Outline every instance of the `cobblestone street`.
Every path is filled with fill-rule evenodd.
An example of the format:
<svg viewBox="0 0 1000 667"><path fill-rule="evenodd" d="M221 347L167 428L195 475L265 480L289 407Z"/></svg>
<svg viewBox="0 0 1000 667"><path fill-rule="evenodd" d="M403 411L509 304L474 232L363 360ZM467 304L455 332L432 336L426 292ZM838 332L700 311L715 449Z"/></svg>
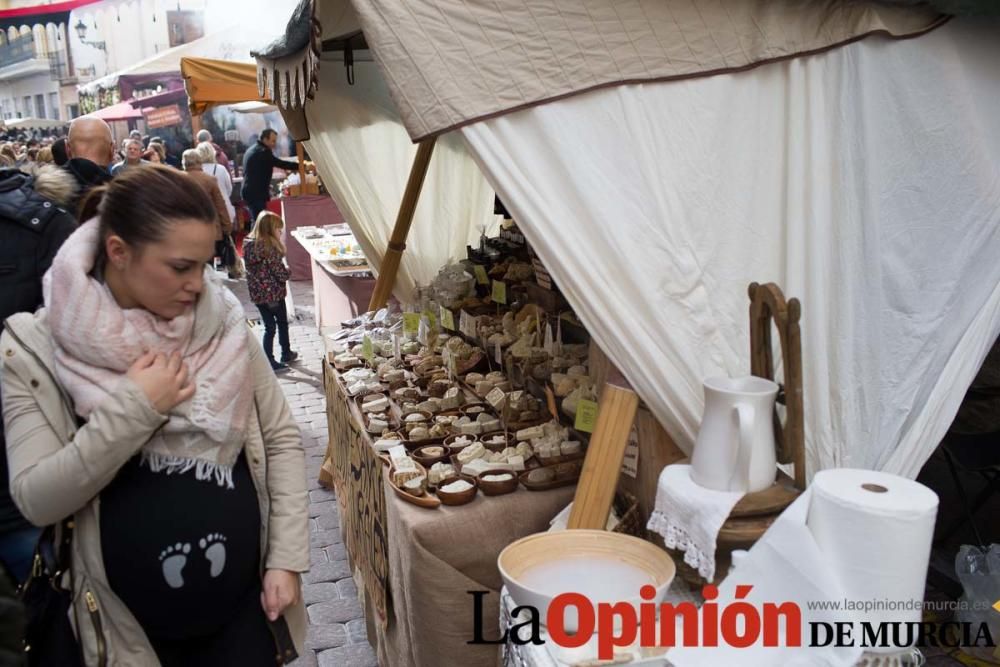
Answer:
<svg viewBox="0 0 1000 667"><path fill-rule="evenodd" d="M375 653L367 640L364 618L339 528L339 515L334 493L320 486L318 477L327 447L327 429L322 373L323 343L314 321L312 284L308 282L292 282L292 293L298 319L289 325L292 348L301 355L289 372L279 376L280 383L301 429L306 456L306 471L309 488L311 571L304 577L303 594L309 618L309 630L306 644L309 651L293 664L297 667L373 667L377 665ZM226 280L227 285L244 303L248 320L258 321L259 313L247 296L245 281ZM254 332L260 337L263 328L257 325Z"/></svg>

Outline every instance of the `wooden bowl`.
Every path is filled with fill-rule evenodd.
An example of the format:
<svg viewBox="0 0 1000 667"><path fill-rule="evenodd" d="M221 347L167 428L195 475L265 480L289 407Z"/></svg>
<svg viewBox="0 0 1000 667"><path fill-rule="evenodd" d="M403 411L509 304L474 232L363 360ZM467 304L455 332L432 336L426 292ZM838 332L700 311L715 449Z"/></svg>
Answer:
<svg viewBox="0 0 1000 667"><path fill-rule="evenodd" d="M476 478L460 475L458 479L464 480L472 485L470 489L456 493L451 493L443 491L443 486L448 486L445 484L437 487L436 495L442 504L454 506L467 504L472 501L476 497L478 490Z"/></svg>
<svg viewBox="0 0 1000 667"><path fill-rule="evenodd" d="M641 604L658 603L663 599L676 573L675 564L666 551L642 539L609 531L575 529L529 535L507 546L498 556L498 569L515 604L536 607L541 618L546 618L549 604L558 595L569 592L582 594L592 603L625 603L634 607L637 619ZM565 628L572 633L578 628L576 614L567 609ZM640 597L640 588L647 584L652 585L657 593L650 601Z"/></svg>
<svg viewBox="0 0 1000 667"><path fill-rule="evenodd" d="M432 420L432 414L426 411L417 410L408 414L400 419L400 422L404 429L408 432L407 426L416 425L422 425L428 428L430 427ZM419 415L421 419L406 420L412 415Z"/></svg>
<svg viewBox="0 0 1000 667"><path fill-rule="evenodd" d="M478 476L478 485L483 494L489 496L493 496L502 495L516 491L518 486L519 480L516 472L505 470L486 470ZM509 479L502 481L488 481L483 478L490 475L506 475Z"/></svg>
<svg viewBox="0 0 1000 667"><path fill-rule="evenodd" d="M506 448L516 445L516 442L513 434L507 434L503 431L493 431L479 436L479 441L491 451L501 451ZM504 442L496 444L488 442L495 436L500 436L504 438Z"/></svg>
<svg viewBox="0 0 1000 667"><path fill-rule="evenodd" d="M451 452L449 447L444 445L423 445L412 452L411 457L428 469L436 463L449 461ZM441 453L437 455L429 455L424 451L430 448L440 449Z"/></svg>
<svg viewBox="0 0 1000 667"><path fill-rule="evenodd" d="M471 444L478 441L478 436L472 435L453 434L444 438L443 443L450 448L452 454L454 454ZM459 438L464 437L470 439L465 445L454 445L454 441Z"/></svg>

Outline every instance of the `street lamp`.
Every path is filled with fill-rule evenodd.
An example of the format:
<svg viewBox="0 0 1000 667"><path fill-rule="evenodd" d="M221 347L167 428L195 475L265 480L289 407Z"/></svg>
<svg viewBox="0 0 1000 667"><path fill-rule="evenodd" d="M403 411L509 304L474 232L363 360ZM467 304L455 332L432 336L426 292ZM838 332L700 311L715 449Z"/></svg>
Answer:
<svg viewBox="0 0 1000 667"><path fill-rule="evenodd" d="M106 43L103 41L86 41L87 27L81 19L74 27L81 42L85 45L91 46L102 51L107 52Z"/></svg>

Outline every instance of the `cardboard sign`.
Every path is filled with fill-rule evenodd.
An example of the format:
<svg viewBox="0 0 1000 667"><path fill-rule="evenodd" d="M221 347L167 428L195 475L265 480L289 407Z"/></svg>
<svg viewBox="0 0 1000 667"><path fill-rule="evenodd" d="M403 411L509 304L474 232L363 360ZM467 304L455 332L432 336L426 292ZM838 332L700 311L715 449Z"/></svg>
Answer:
<svg viewBox="0 0 1000 667"><path fill-rule="evenodd" d="M597 402L586 400L580 400L578 403L574 427L578 431L589 433L593 433L595 428L598 414L598 406Z"/></svg>
<svg viewBox="0 0 1000 667"><path fill-rule="evenodd" d="M451 310L442 306L439 308L440 316L440 321L443 328L453 331L457 330L456 329L454 321L454 315Z"/></svg>
<svg viewBox="0 0 1000 667"><path fill-rule="evenodd" d="M489 279L486 271L483 265L477 264L473 266L476 279L478 284L483 285L489 285Z"/></svg>
<svg viewBox="0 0 1000 667"><path fill-rule="evenodd" d="M406 334L415 335L418 333L421 314L414 312L405 312L403 315L403 332Z"/></svg>
<svg viewBox="0 0 1000 667"><path fill-rule="evenodd" d="M502 410L506 399L506 394L499 388L495 387L485 397L486 401L496 410Z"/></svg>
<svg viewBox="0 0 1000 667"><path fill-rule="evenodd" d="M503 304L507 304L507 287L505 282L494 280L492 284L492 293L491 297L493 302Z"/></svg>
<svg viewBox="0 0 1000 667"><path fill-rule="evenodd" d="M370 363L374 356L373 344L370 336L366 334L363 338L362 345L362 355L364 359Z"/></svg>

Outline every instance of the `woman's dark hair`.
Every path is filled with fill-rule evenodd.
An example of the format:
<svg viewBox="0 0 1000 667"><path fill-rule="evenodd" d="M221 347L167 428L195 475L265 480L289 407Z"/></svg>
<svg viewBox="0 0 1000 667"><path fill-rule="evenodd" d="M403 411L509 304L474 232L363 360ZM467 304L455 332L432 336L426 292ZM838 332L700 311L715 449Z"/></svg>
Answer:
<svg viewBox="0 0 1000 667"><path fill-rule="evenodd" d="M272 135L276 135L278 133L274 129L266 128L260 134L260 140L263 141L267 139Z"/></svg>
<svg viewBox="0 0 1000 667"><path fill-rule="evenodd" d="M169 226L179 220L198 220L208 224L217 224L217 213L209 197L190 176L167 166L149 164L126 170L105 185L90 191L81 205L79 218L82 222L99 215L100 231L99 264L104 262L104 240L111 234L117 235L131 246L138 247L159 241L165 237Z"/></svg>

